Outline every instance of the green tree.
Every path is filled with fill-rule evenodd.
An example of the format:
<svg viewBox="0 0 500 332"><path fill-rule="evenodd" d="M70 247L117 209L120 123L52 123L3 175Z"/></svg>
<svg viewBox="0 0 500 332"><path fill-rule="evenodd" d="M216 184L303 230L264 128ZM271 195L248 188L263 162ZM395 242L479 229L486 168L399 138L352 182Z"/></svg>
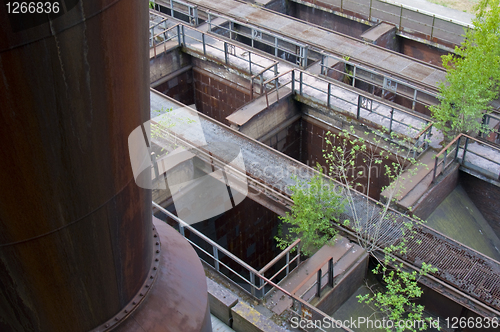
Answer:
<svg viewBox="0 0 500 332"><path fill-rule="evenodd" d="M437 272L435 268L423 263L420 271L409 272L395 255L405 255L408 239L412 237L422 220L402 221L399 215L390 210L390 206L401 192L405 181L410 179L423 165L412 157L413 153L409 147L408 140L398 134L380 132L369 142L362 137L356 135L352 126L349 130L344 130L337 134L327 133L325 140L327 148L323 153L329 167L328 175L337 179L344 184L343 196L346 197L348 206L345 213L349 218L341 223L354 231L359 244L378 261L377 267L371 272L381 275L386 286L382 288L367 284L369 294L358 296L358 301L370 305L374 310L374 314L389 319L396 323L392 327L388 325L386 331L416 331L412 326L414 321L423 321L422 329L426 329L431 318L423 319L424 306L415 304L414 300L419 298L423 293L417 281L429 272ZM372 177L383 175L391 182L383 190L385 197L385 203L373 204L367 196L362 196L353 189L362 186L359 181L363 178L369 192ZM374 170L378 167L384 170L380 173ZM358 167L360 162L365 167ZM364 136L370 136L367 131ZM396 322L402 322L401 327Z"/></svg>
<svg viewBox="0 0 500 332"><path fill-rule="evenodd" d="M288 229L285 231L282 226L276 239L279 248L284 249L292 243L298 238L301 238L302 252L307 255L311 255L325 244L338 233L332 226L331 220L338 220L340 214L344 209L344 198L332 188L330 181L327 181L320 173L313 176L308 182L300 181L297 176L292 177L296 181L296 185L289 187L292 193L291 197L294 203L291 208L291 212L280 218Z"/></svg>
<svg viewBox="0 0 500 332"><path fill-rule="evenodd" d="M490 129L481 122L484 113L492 112L490 102L499 96L500 78L500 0L481 0L476 7L476 16L473 22L474 28L466 31L465 38L460 47L455 46L455 54L449 54L442 57L444 67L447 71L445 82L440 83L438 97L440 101L439 105L429 107L436 122L436 126L450 139L460 133L476 134L481 132L486 134Z"/></svg>

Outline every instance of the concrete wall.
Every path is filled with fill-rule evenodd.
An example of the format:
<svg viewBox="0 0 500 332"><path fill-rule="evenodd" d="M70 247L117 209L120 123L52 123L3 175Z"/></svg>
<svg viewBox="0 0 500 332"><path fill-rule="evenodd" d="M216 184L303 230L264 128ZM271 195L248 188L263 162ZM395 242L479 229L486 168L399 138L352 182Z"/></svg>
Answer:
<svg viewBox="0 0 500 332"><path fill-rule="evenodd" d="M290 2L288 15L293 16L299 19L316 24L325 28L333 30L356 38L360 38L360 35L365 31L370 28L370 25L351 20L322 10L304 5L294 2Z"/></svg>
<svg viewBox="0 0 500 332"><path fill-rule="evenodd" d="M216 120L228 125L227 117L250 100L249 81L245 81L242 77L229 72L223 67L197 59L193 59L193 72L195 95L195 101L197 110L207 115Z"/></svg>
<svg viewBox="0 0 500 332"><path fill-rule="evenodd" d="M496 235L500 237L500 188L494 185L468 174L464 172L460 172L459 181L467 193L470 198L496 233Z"/></svg>
<svg viewBox="0 0 500 332"><path fill-rule="evenodd" d="M191 58L188 54L184 53L178 48L177 48L167 53L162 53L155 58L150 59L150 83L153 83L170 74L175 72L180 69L191 65Z"/></svg>
<svg viewBox="0 0 500 332"><path fill-rule="evenodd" d="M362 257L358 259L347 273L339 280L335 282L335 286L331 293L324 297L316 306L320 310L326 313L332 313L338 310L341 306L357 289L363 285L368 265L369 254L363 253Z"/></svg>
<svg viewBox="0 0 500 332"><path fill-rule="evenodd" d="M253 138L258 139L263 137L288 119L289 119L298 114L298 110L295 106L295 102L292 94L289 97L281 99L259 113L249 120L239 128L239 131Z"/></svg>
<svg viewBox="0 0 500 332"><path fill-rule="evenodd" d="M218 216L192 225L194 227L210 238L215 241L248 264L257 269L264 267L270 261L280 252L276 247L274 237L277 233L277 229L279 222L278 216L274 213L266 208L258 204L249 198L247 198L234 208ZM226 257L221 260L237 271L239 270L239 265L233 264L231 260ZM241 271L245 276L249 273ZM211 252L211 247L206 249ZM197 240L194 236L192 240Z"/></svg>
<svg viewBox="0 0 500 332"><path fill-rule="evenodd" d="M426 62L434 65L442 67L442 63L441 56L449 53L432 46L425 44L409 39L401 37L400 40L401 46L401 53Z"/></svg>
<svg viewBox="0 0 500 332"><path fill-rule="evenodd" d="M190 105L195 104L195 96L193 80L193 71L191 70L183 71L183 72L169 80L155 87L156 90L186 105Z"/></svg>
<svg viewBox="0 0 500 332"><path fill-rule="evenodd" d="M458 183L459 177L459 165L457 164L450 168L444 176L440 177L438 182L433 185L417 203L413 208L413 213L421 219L426 220L445 198L454 190Z"/></svg>
<svg viewBox="0 0 500 332"><path fill-rule="evenodd" d="M303 117L302 122L301 158L300 161L310 166L314 166L318 163L323 166L326 166L326 162L323 156L323 149L327 148L324 138L327 132L338 133L338 129L329 126L309 117ZM390 183L389 179L385 174L384 169L385 165L390 166L393 161L391 157L388 161L384 159L382 163L378 165L372 165L371 170L369 196L378 200L382 189ZM361 185L355 188L366 193L368 186L368 168L361 154L358 154L356 161L354 172L348 172L355 175L358 171L363 171L363 176L356 178L355 182ZM343 129L345 124L334 124ZM308 106L304 105L303 109L311 108Z"/></svg>
<svg viewBox="0 0 500 332"><path fill-rule="evenodd" d="M297 160L301 160L301 120L300 118L296 120L277 131L273 131L268 135L266 135L265 139L261 139L261 142Z"/></svg>
<svg viewBox="0 0 500 332"><path fill-rule="evenodd" d="M291 6L293 2L286 0L274 0L269 2L269 3L264 6L267 8L276 11L283 14L292 15L292 10Z"/></svg>
<svg viewBox="0 0 500 332"><path fill-rule="evenodd" d="M336 15L326 10L338 10L339 8L332 3L324 2L318 2L315 0L302 0L320 7L325 8L325 10L308 6L291 1L280 0L282 1L274 1L266 7L277 11L300 19L356 38L360 38L361 34L370 28L370 25ZM402 37L397 36L396 39L388 35L386 40L381 40L375 44L435 65L441 66L441 56L448 53L435 47ZM344 13L358 18L359 14L349 12L344 10Z"/></svg>

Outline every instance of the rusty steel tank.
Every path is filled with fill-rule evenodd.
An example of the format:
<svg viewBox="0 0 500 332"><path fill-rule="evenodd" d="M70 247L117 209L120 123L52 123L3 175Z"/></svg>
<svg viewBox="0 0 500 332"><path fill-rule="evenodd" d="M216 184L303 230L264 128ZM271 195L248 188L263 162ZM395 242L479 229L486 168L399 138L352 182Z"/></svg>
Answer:
<svg viewBox="0 0 500 332"><path fill-rule="evenodd" d="M129 158L127 139L132 130L149 119L148 2L133 0L67 0L58 2L58 13L53 7L42 13L15 13L3 3L0 9L0 310L0 331L84 331L93 330L111 319L133 300L149 278L155 253L151 211L151 193L135 185Z"/></svg>

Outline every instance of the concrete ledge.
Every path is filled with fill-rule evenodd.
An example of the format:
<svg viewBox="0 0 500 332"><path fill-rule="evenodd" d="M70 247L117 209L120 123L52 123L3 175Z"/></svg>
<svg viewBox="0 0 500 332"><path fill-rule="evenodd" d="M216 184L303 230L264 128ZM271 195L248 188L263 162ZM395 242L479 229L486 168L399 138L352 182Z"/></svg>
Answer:
<svg viewBox="0 0 500 332"><path fill-rule="evenodd" d="M266 317L261 314L256 310L243 302L238 302L231 310L233 318L233 324L232 328L237 332L270 332L275 331L280 332L284 332L285 330L275 324Z"/></svg>
<svg viewBox="0 0 500 332"><path fill-rule="evenodd" d="M238 302L238 298L226 288L218 284L209 278L206 278L207 281L208 297L210 308L210 312L219 319L227 325L231 327L232 325L232 319L231 310Z"/></svg>

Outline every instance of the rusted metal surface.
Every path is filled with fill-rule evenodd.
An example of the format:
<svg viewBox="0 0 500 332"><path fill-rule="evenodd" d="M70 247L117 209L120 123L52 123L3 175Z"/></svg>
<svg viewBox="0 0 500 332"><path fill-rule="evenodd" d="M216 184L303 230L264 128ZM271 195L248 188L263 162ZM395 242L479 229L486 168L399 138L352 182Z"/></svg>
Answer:
<svg viewBox="0 0 500 332"><path fill-rule="evenodd" d="M145 279L142 286L137 292L135 296L131 299L127 305L120 310L115 316L91 331L92 332L96 332L109 331L115 329L118 325L122 323L137 310L152 289L157 279L160 266L160 260L162 255L161 248L160 238L158 233L156 227L152 227L153 232L152 237L152 241L154 242L151 266L149 270L149 277Z"/></svg>
<svg viewBox="0 0 500 332"><path fill-rule="evenodd" d="M139 331L158 332L172 332L211 331L210 312L208 306L208 298L206 278L200 259L189 243L173 228L157 218L153 218L153 222L158 232L160 241L162 246L159 271L157 279L150 293L137 310L122 324L112 331L119 332L135 332Z"/></svg>
<svg viewBox="0 0 500 332"><path fill-rule="evenodd" d="M14 33L6 14L6 6L0 7L0 106L0 141L2 145L0 152L0 252L0 326L2 331L87 331L103 323L120 311L135 295L148 275L152 257L151 194L134 184L128 151L128 134L149 118L148 74L147 7L133 0L109 1L80 1L65 14L39 26Z"/></svg>

